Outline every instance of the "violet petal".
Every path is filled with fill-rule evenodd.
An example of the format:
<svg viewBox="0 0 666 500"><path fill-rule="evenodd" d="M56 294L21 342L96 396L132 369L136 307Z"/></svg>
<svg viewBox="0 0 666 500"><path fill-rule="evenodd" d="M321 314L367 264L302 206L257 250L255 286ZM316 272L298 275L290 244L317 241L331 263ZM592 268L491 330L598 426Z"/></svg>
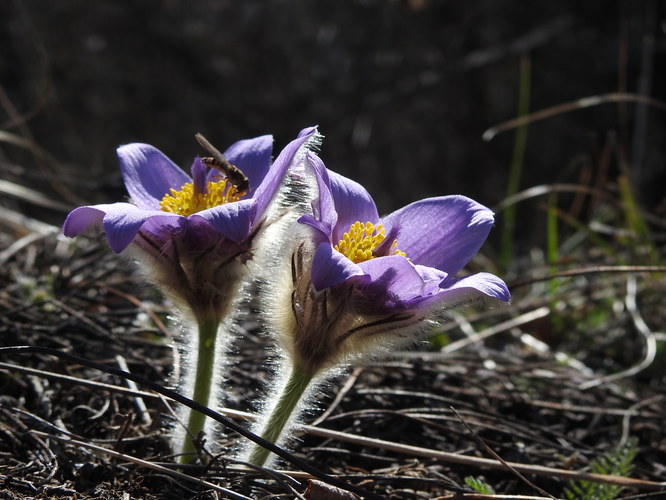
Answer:
<svg viewBox="0 0 666 500"><path fill-rule="evenodd" d="M328 173L330 185L330 189L334 202L337 213L337 222L332 235L332 242L335 244L342 239L343 234L349 231L350 227L353 223L358 221L362 223L371 222L375 224L379 218L376 206L372 198L366 189L356 182L334 172L329 170Z"/></svg>
<svg viewBox="0 0 666 500"><path fill-rule="evenodd" d="M191 169L192 176L193 188L194 193L205 193L206 191L208 179L207 171L208 169L201 159L198 155L194 160Z"/></svg>
<svg viewBox="0 0 666 500"><path fill-rule="evenodd" d="M388 232L395 226L399 227L398 247L415 263L439 269L450 275L457 273L472 259L485 241L494 221L493 213L489 209L469 198L457 195L426 199L411 204L385 217L381 221Z"/></svg>
<svg viewBox="0 0 666 500"><path fill-rule="evenodd" d="M288 169L301 146L309 140L316 132L316 127L311 127L302 130L297 138L289 143L280 153L269 170L262 182L256 189L252 196L256 203L252 222L263 217L264 212L277 191Z"/></svg>
<svg viewBox="0 0 666 500"><path fill-rule="evenodd" d="M71 211L63 224L63 234L68 237L74 237L79 235L88 229L94 226L101 228L101 224L104 216L112 204L103 204L92 206L81 206ZM132 205L127 203L126 205Z"/></svg>
<svg viewBox="0 0 666 500"><path fill-rule="evenodd" d="M319 244L313 257L311 275L311 279L314 286L315 290L320 291L338 284L354 276L362 276L366 273L357 265L342 254L332 248L329 242L324 242Z"/></svg>
<svg viewBox="0 0 666 500"><path fill-rule="evenodd" d="M176 226L180 223L185 220L182 216L167 212L140 209L131 204L123 203L115 203L117 204L108 205L102 223L109 245L113 252L118 253L122 252L133 240L141 227L150 218L153 225L158 224L170 227Z"/></svg>
<svg viewBox="0 0 666 500"><path fill-rule="evenodd" d="M433 280L433 275L421 269L427 280L427 282L419 271L408 259L401 256L387 256L368 260L358 264L369 277L371 283L384 289L384 295L392 298L394 302L399 303L411 300L429 293L441 280ZM435 270L436 273L442 273Z"/></svg>
<svg viewBox="0 0 666 500"><path fill-rule="evenodd" d="M309 214L305 214L299 218L297 222L303 224L308 225L319 231L321 233L319 236L330 243L332 229L330 225L325 222L319 220Z"/></svg>
<svg viewBox="0 0 666 500"><path fill-rule="evenodd" d="M445 293L456 293L461 290L468 290L472 289L477 291L488 297L506 302L511 299L511 294L505 282L500 278L490 273L481 272L472 275L446 280L440 285L443 289Z"/></svg>
<svg viewBox="0 0 666 500"><path fill-rule="evenodd" d="M309 152L307 155L307 160L314 172L319 191L319 194L314 202L312 203L313 215L306 214L297 221L309 225L319 230L330 240L333 230L337 221L337 214L329 185L329 179L327 170L320 158L314 154Z"/></svg>
<svg viewBox="0 0 666 500"><path fill-rule="evenodd" d="M166 156L160 151L151 145L139 143L133 143L119 147L117 151L122 175L128 192L133 202L140 208L147 210L159 210L160 201L171 188L178 190L186 183L191 181L190 177Z"/></svg>
<svg viewBox="0 0 666 500"><path fill-rule="evenodd" d="M190 215L189 220L195 220L198 218L207 221L213 228L226 237L237 243L247 239L254 228L253 225L254 219L253 200L249 199L239 201L221 205Z"/></svg>

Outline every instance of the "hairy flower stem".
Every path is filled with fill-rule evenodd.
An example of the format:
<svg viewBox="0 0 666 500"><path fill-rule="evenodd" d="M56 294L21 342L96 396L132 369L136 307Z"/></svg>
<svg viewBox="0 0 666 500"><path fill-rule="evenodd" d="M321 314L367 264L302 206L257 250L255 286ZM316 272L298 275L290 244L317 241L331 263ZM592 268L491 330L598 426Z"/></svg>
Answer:
<svg viewBox="0 0 666 500"><path fill-rule="evenodd" d="M261 437L273 443L277 442L283 433L285 427L298 404L301 400L305 391L311 382L313 375L294 365L289 378L276 405L264 427ZM249 456L248 463L263 467L270 453L267 449L255 444Z"/></svg>
<svg viewBox="0 0 666 500"><path fill-rule="evenodd" d="M202 320L198 322L199 334L198 352L192 399L201 404L208 406L214 376L215 366L216 340L219 327L219 321L206 321ZM204 428L206 416L198 411L190 410L180 458L180 463L191 463L196 456L197 448L194 440Z"/></svg>

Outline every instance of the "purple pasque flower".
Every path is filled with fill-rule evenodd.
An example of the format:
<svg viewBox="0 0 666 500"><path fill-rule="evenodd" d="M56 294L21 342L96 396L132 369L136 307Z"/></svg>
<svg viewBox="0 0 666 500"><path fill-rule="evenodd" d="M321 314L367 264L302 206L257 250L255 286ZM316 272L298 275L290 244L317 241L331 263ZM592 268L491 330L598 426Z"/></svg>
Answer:
<svg viewBox="0 0 666 500"><path fill-rule="evenodd" d="M493 213L486 207L464 196L446 196L420 200L381 218L369 193L357 183L328 170L316 155L308 153L308 161L314 170L320 194L313 204L313 213L301 217L298 222L307 228L306 235L292 251L292 318L283 327L296 331L291 337L283 337L295 363L309 373L316 373L348 357L368 351L371 347L397 341L411 342L442 316L444 310L482 299L510 300L510 294L505 283L495 275L485 272L464 276L457 275L481 248L494 222Z"/></svg>
<svg viewBox="0 0 666 500"><path fill-rule="evenodd" d="M224 152L224 157L249 179L249 190L241 191L223 172L208 168L198 156L191 166L192 178L160 151L148 144L135 143L122 146L117 151L123 179L132 201L79 207L71 212L64 223L63 231L66 236L77 236L91 227L103 228L112 251L119 253L130 248L157 272L157 280L175 297L185 301L197 316L221 317L220 305L230 302L231 288L238 282L239 266L252 257L253 240L266 221L267 208L277 192L287 171L300 149L317 131L314 127L302 130L296 139L287 145L271 165L272 136L267 135L236 142Z"/></svg>

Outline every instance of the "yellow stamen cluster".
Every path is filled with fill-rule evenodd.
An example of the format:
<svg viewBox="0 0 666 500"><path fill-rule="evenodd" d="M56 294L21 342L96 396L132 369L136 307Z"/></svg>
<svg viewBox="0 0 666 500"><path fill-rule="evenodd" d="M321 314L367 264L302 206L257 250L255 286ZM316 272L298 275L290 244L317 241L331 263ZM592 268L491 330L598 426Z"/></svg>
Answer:
<svg viewBox="0 0 666 500"><path fill-rule="evenodd" d="M239 201L245 192L238 192L237 187L226 179L215 182L208 182L207 187L205 192L195 193L193 183L185 183L180 190L170 189L170 193L165 194L160 203L160 207L162 211L174 213L183 216L187 216L200 211L220 205L232 202Z"/></svg>
<svg viewBox="0 0 666 500"><path fill-rule="evenodd" d="M378 257L372 252L386 239L385 230L381 224L376 226L370 222L362 223L358 221L350 225L350 230L343 235L343 239L333 247L355 263L366 261ZM397 241L393 241L389 255L397 255L406 256L405 253L397 249Z"/></svg>

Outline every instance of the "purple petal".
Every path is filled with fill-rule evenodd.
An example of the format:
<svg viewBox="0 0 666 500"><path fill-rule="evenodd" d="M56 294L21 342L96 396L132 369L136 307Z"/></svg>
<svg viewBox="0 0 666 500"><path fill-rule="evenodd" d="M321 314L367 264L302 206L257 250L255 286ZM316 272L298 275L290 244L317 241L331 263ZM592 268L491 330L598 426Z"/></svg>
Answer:
<svg viewBox="0 0 666 500"><path fill-rule="evenodd" d="M336 243L341 240L344 233L349 231L351 225L355 222L359 221L363 223L368 222L376 223L379 218L376 206L372 198L365 188L356 182L334 172L329 170L328 174L331 192L337 213L337 223L333 232L332 238L332 242Z"/></svg>
<svg viewBox="0 0 666 500"><path fill-rule="evenodd" d="M175 228L185 220L182 216L168 212L139 209L133 205L124 203L118 203L109 206L103 219L103 227L105 231L109 245L114 253L121 253L133 240L143 224L150 219L152 224L162 226L166 231L167 228Z"/></svg>
<svg viewBox="0 0 666 500"><path fill-rule="evenodd" d="M331 243L331 236L332 229L330 225L317 219L309 214L307 214L300 217L297 221L299 223L311 226L312 227L320 232L320 238L314 237L317 239L324 238L322 239L330 243Z"/></svg>
<svg viewBox="0 0 666 500"><path fill-rule="evenodd" d="M106 234L109 245L114 253L120 253L130 244L143 224L150 219L154 223L164 226L176 227L183 219L180 215L159 211L143 210L130 203L115 203L80 207L72 211L68 216L63 226L63 233L70 237L76 236L92 226L102 227Z"/></svg>
<svg viewBox="0 0 666 500"><path fill-rule="evenodd" d="M194 193L202 193L206 192L206 188L208 173L207 174L208 169L201 159L198 155L194 160L194 161L191 167L192 178L193 182L193 189Z"/></svg>
<svg viewBox="0 0 666 500"><path fill-rule="evenodd" d="M429 298L427 302L428 306L434 305L439 308L451 307L455 307L469 303L477 300L490 298L507 302L511 299L511 295L504 281L495 275L488 273L482 272L476 274L450 280L443 288Z"/></svg>
<svg viewBox="0 0 666 500"><path fill-rule="evenodd" d="M344 233L348 231L351 225L358 221L375 223L378 219L377 209L369 193L358 183L327 169L321 159L313 153L308 153L307 160L314 171L319 190L319 197L313 205L314 217L308 215L301 218L299 222L310 225L320 230L330 237L333 244L341 240Z"/></svg>
<svg viewBox="0 0 666 500"><path fill-rule="evenodd" d="M198 219L207 221L213 228L226 237L237 243L246 240L254 228L253 225L254 219L253 200L249 199L245 199L238 202L229 203L217 206L194 214L188 218L194 222Z"/></svg>
<svg viewBox="0 0 666 500"><path fill-rule="evenodd" d="M354 276L363 276L364 272L358 265L354 263L342 254L332 248L329 242L323 242L317 248L313 257L311 275L311 279L314 286L315 290L320 291L338 284Z"/></svg>
<svg viewBox="0 0 666 500"><path fill-rule="evenodd" d="M68 237L74 237L79 235L88 229L94 226L101 227L103 217L113 204L102 204L100 205L78 207L69 213L63 225L63 234ZM122 204L126 206L131 204Z"/></svg>
<svg viewBox="0 0 666 500"><path fill-rule="evenodd" d="M430 295L439 291L439 283L446 277L446 273L433 268L415 265L407 259L401 256L389 256L372 259L358 264L370 279L372 289L371 293L377 297L383 297L384 304L379 309L403 308ZM382 290L380 294L378 290L380 286Z"/></svg>
<svg viewBox="0 0 666 500"><path fill-rule="evenodd" d="M336 210L329 186L329 179L327 170L320 158L314 154L309 152L306 159L314 171L319 191L319 195L316 200L312 203L313 215L307 214L299 218L298 222L309 225L320 231L327 240L331 241L331 236L337 220L337 214Z"/></svg>
<svg viewBox="0 0 666 500"><path fill-rule="evenodd" d="M464 196L446 196L418 201L394 212L381 220L389 233L395 225L398 229L398 248L405 253L414 263L439 269L452 276L464 267L478 251L484 242L494 222L493 213L486 207Z"/></svg>
<svg viewBox="0 0 666 500"><path fill-rule="evenodd" d="M277 191L287 171L298 151L316 132L316 127L311 127L302 130L297 138L288 144L280 153L269 170L262 182L253 194L253 197L256 202L254 210L252 223L261 218L265 210Z"/></svg>
<svg viewBox="0 0 666 500"><path fill-rule="evenodd" d="M238 141L230 146L224 153L225 158L243 172L249 180L250 188L255 189L259 186L268 172L271 164L271 160L273 140L273 135L264 135L255 138Z"/></svg>
<svg viewBox="0 0 666 500"><path fill-rule="evenodd" d="M405 258L401 256L388 256L368 260L359 264L363 270L370 278L371 283L382 286L387 294L399 301L423 295L425 283L413 264Z"/></svg>
<svg viewBox="0 0 666 500"><path fill-rule="evenodd" d="M117 151L124 182L128 192L133 202L140 208L148 210L159 210L159 204L164 195L172 188L178 190L186 183L191 181L188 175L159 150L148 144L135 143L121 146Z"/></svg>
<svg viewBox="0 0 666 500"><path fill-rule="evenodd" d="M419 265L414 266L424 283L424 293L428 294L439 291L440 285L449 275L443 271L431 267Z"/></svg>

